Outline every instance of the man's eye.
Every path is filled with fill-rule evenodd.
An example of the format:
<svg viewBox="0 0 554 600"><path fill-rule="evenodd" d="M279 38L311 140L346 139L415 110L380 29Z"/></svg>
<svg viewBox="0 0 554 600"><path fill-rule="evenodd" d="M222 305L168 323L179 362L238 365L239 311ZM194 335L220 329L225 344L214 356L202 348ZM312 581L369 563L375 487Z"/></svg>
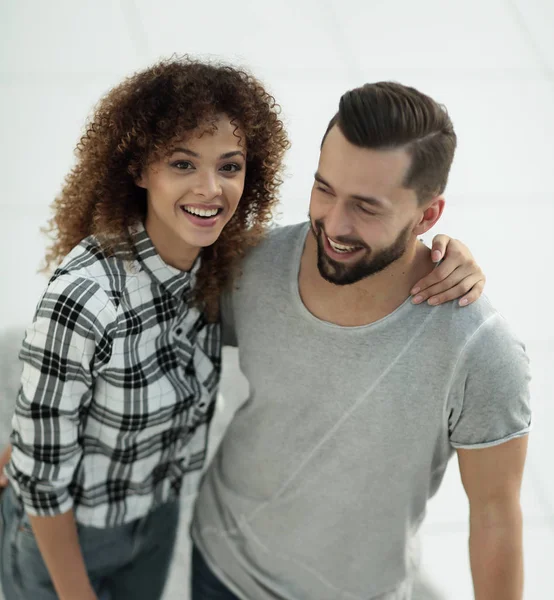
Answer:
<svg viewBox="0 0 554 600"><path fill-rule="evenodd" d="M368 209L363 205L359 205L359 209L364 213L372 216L376 215L376 213Z"/></svg>
<svg viewBox="0 0 554 600"><path fill-rule="evenodd" d="M327 189L320 186L316 186L316 189L324 193L329 194L329 191Z"/></svg>

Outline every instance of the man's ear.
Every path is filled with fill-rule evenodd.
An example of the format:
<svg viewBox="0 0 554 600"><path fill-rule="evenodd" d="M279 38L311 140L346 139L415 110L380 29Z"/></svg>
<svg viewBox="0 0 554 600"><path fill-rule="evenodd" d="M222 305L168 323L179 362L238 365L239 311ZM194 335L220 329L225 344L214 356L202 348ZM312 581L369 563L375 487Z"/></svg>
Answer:
<svg viewBox="0 0 554 600"><path fill-rule="evenodd" d="M420 220L413 229L413 233L416 235L421 235L425 233L435 225L442 215L445 205L445 200L443 196L437 196L427 203L424 208Z"/></svg>

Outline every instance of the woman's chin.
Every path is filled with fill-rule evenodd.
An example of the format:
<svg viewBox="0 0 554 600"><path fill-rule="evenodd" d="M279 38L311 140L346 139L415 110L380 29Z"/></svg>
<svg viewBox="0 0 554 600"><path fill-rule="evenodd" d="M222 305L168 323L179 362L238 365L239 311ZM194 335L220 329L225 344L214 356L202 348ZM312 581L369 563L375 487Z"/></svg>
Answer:
<svg viewBox="0 0 554 600"><path fill-rule="evenodd" d="M205 232L200 233L192 232L187 232L187 235L181 236L183 240L188 245L194 248L202 249L211 246L217 241L222 231L218 229L217 231Z"/></svg>

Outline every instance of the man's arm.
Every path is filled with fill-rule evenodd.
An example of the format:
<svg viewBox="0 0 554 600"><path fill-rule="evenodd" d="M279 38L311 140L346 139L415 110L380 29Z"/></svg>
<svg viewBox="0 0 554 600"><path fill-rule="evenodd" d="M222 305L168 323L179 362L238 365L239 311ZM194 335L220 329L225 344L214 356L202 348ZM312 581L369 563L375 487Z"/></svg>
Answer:
<svg viewBox="0 0 554 600"><path fill-rule="evenodd" d="M470 559L476 600L521 600L523 595L522 515L520 504L520 491L527 448L528 436L523 436L492 447L481 449L457 449L462 482L470 503Z"/></svg>
<svg viewBox="0 0 554 600"><path fill-rule="evenodd" d="M222 294L220 300L220 318L222 334L222 346L228 346L237 347L238 343L236 334L233 301L233 285L230 285Z"/></svg>

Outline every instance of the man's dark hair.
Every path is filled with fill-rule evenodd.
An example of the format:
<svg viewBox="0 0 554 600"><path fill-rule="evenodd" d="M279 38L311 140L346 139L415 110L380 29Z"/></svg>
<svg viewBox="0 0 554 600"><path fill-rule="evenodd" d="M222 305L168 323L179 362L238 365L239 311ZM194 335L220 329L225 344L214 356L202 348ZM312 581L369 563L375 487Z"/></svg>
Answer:
<svg viewBox="0 0 554 600"><path fill-rule="evenodd" d="M331 120L323 138L322 146L330 129L337 125L350 144L364 148L380 150L404 148L411 157L411 166L404 182L404 187L415 190L419 202L423 203L444 192L455 151L457 138L451 121L445 108L428 96L413 88L393 82L381 82L365 85L347 92L341 97L338 112Z"/></svg>

